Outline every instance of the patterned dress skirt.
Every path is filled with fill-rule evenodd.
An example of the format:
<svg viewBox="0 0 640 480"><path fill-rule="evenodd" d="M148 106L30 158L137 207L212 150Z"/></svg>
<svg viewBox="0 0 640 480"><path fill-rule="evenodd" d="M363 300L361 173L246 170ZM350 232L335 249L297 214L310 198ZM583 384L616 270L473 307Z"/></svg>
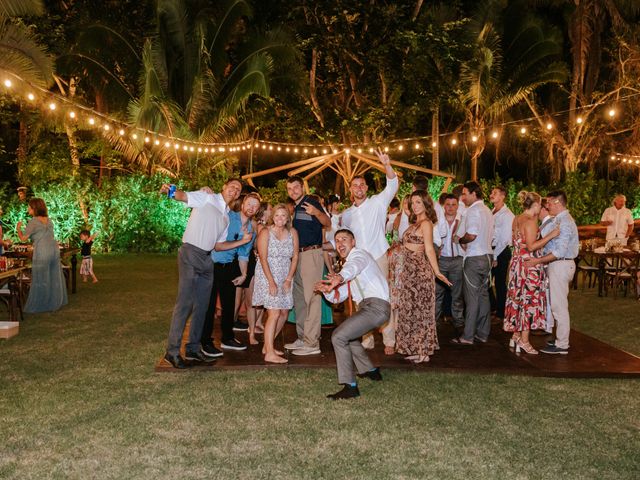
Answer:
<svg viewBox="0 0 640 480"><path fill-rule="evenodd" d="M435 280L434 273L423 251L414 252L402 247L402 268L399 273L398 281L401 288L397 290L397 306L396 348L398 353L405 355L431 356L439 347L436 328L435 315Z"/></svg>
<svg viewBox="0 0 640 480"><path fill-rule="evenodd" d="M539 256L539 253L530 254L520 236L516 234L513 239L514 253L510 267L508 288L503 329L508 332L518 332L526 330L544 329L546 324L546 309L547 303L545 270L541 264L533 267L526 267L525 260L534 256Z"/></svg>

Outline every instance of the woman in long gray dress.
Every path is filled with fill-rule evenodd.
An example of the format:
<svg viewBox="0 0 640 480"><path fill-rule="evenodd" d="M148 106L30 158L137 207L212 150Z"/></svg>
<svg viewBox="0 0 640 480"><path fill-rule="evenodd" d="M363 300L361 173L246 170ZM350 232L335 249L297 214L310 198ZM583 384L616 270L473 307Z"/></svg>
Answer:
<svg viewBox="0 0 640 480"><path fill-rule="evenodd" d="M254 291L252 300L253 306L263 306L267 312L267 318L264 329L264 358L266 362L277 363L287 363L286 359L280 356L284 353L274 349L274 340L281 330L286 320L288 311L293 307L292 282L297 265L298 249L298 236L296 230L291 227L291 216L285 204L280 204L274 207L270 226L262 230L257 239L257 246L259 261L256 266Z"/></svg>
<svg viewBox="0 0 640 480"><path fill-rule="evenodd" d="M54 311L67 304L67 292L61 265L59 247L54 237L53 224L49 218L45 201L39 198L33 198L29 200L28 213L32 216L23 233L22 222L17 222L17 233L21 241L31 240L33 244L32 271L31 285L27 302L24 309L25 312L34 313Z"/></svg>

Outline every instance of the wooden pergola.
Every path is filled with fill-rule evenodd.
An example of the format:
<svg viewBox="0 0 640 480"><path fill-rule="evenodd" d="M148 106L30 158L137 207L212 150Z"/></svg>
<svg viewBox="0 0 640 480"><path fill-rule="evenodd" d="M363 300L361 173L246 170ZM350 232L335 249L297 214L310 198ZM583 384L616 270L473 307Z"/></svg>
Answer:
<svg viewBox="0 0 640 480"><path fill-rule="evenodd" d="M282 171L288 170L287 175L292 176L297 175L302 176L306 188L308 188L308 180L328 168L336 172L344 180L345 190L350 184L352 179L356 176L362 175L370 169L376 169L384 173L385 169L374 155L359 153L349 149L337 151L293 162L242 176L250 185L254 186L253 179L262 176ZM449 173L430 169L394 160L389 161L395 167L446 178L443 191L447 189L455 177Z"/></svg>

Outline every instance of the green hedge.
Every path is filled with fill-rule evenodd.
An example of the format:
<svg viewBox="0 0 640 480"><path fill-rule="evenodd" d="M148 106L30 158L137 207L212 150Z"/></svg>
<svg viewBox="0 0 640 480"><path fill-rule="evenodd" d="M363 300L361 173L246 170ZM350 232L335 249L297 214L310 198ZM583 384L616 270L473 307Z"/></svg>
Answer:
<svg viewBox="0 0 640 480"><path fill-rule="evenodd" d="M107 179L100 188L88 180L70 179L31 186L32 195L44 198L55 227L56 238L63 242L78 246L80 229L87 228L98 233L95 244L96 251L115 252L172 252L179 246L189 213L182 203L169 200L158 192L161 184L167 182L167 178L160 176L129 175ZM523 189L544 194L555 188L562 188L567 192L571 211L578 224L592 224L598 222L604 209L611 204L611 199L615 193L624 193L628 198L627 204L632 210L635 218L640 218L640 185L628 183L612 183L607 196L606 181L595 177L590 173L576 173L569 176L565 184L544 186L526 185L510 180L503 183L508 192L507 204L515 213L520 210L516 200L517 193ZM0 186L0 205L4 209L5 236L17 242L14 226L20 220L28 220L26 204L18 202L14 190L6 184ZM277 186L261 191L266 200L276 202L286 197L284 182L278 182ZM439 196L444 180L439 178L430 181L430 193L435 198ZM499 178L481 181L487 196L492 187L503 182ZM211 180L211 187L218 192L225 179L225 174ZM401 185L399 196L410 191L410 183ZM196 186L179 184L179 188L192 189Z"/></svg>

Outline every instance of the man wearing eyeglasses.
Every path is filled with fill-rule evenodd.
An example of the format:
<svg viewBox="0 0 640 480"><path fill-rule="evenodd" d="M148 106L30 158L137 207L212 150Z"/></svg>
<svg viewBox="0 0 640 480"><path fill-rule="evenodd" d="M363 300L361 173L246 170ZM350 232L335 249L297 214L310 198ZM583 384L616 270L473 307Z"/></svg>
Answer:
<svg viewBox="0 0 640 480"><path fill-rule="evenodd" d="M549 285L551 310L556 326L556 338L539 351L543 353L566 355L569 349L570 317L568 307L568 292L576 270L575 260L579 251L579 242L577 226L567 208L567 197L563 191L552 191L547 196L547 208L555 224L560 230L560 234L545 245L543 257L526 259L526 265L530 267L540 264L548 264L547 271L549 279Z"/></svg>

